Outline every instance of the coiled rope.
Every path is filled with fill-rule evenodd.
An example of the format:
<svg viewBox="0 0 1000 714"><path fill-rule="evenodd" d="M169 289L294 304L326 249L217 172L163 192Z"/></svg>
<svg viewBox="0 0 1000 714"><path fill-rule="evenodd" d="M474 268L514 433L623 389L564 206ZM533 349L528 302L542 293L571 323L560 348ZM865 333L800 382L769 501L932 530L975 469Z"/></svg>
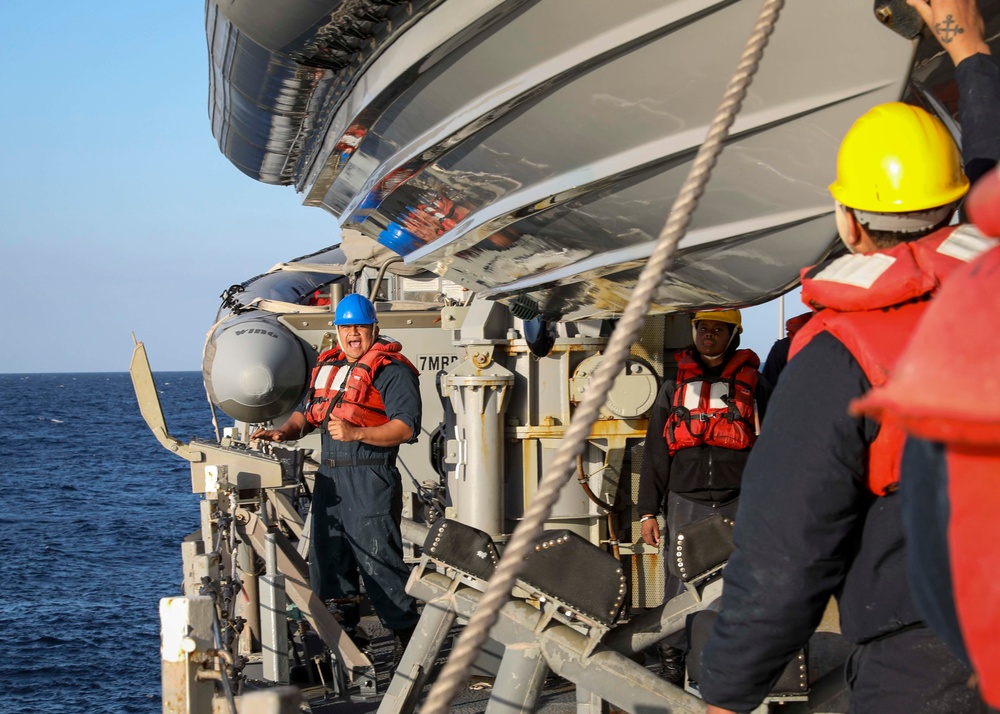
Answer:
<svg viewBox="0 0 1000 714"><path fill-rule="evenodd" d="M500 610L510 599L512 590L523 569L525 559L534 547L563 485L573 474L575 458L582 453L593 424L642 325L655 292L671 264L680 239L684 234L752 80L785 0L766 0L704 142L698 150L689 173L673 205L667 221L624 312L613 333L604 357L575 414L551 466L540 482L538 490L523 519L515 529L475 613L457 641L449 658L422 708L423 714L446 714L468 676L473 663L499 616Z"/></svg>

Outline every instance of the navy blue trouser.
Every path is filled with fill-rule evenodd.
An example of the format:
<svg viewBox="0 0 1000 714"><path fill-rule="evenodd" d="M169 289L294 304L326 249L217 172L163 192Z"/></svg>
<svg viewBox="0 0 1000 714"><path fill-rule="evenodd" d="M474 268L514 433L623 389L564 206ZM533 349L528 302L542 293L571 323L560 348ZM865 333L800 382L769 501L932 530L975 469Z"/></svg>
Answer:
<svg viewBox="0 0 1000 714"><path fill-rule="evenodd" d="M927 627L916 627L857 646L847 661L846 674L851 693L849 713L854 714L964 714L986 712L986 708L974 687L968 684L972 672L951 654L944 642Z"/></svg>
<svg viewBox="0 0 1000 714"><path fill-rule="evenodd" d="M317 474L313 498L312 556L310 560L310 580L321 599L348 598L359 594L359 571L372 606L383 624L390 630L404 630L415 626L418 619L414 599L404 591L410 568L403 562L400 526L402 503L401 477L396 467L380 466L324 468ZM346 607L344 624L350 632L358 623L358 608Z"/></svg>

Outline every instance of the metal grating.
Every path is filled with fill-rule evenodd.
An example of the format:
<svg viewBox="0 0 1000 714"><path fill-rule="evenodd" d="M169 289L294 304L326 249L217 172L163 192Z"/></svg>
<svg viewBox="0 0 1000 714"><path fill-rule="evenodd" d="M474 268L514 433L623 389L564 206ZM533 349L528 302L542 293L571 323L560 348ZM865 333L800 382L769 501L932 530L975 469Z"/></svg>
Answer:
<svg viewBox="0 0 1000 714"><path fill-rule="evenodd" d="M664 316L650 316L646 320L630 350L631 354L648 362L653 368L658 377L662 380L664 373Z"/></svg>
<svg viewBox="0 0 1000 714"><path fill-rule="evenodd" d="M630 580L631 608L651 608L660 605L663 601L665 585L664 559L661 554L639 555L629 556L628 575ZM623 513L629 524L629 536L632 543L641 541L641 530L639 524L639 515L635 506L637 496L644 444L643 440L631 448L631 474L628 507ZM661 533L665 533L665 524L659 516Z"/></svg>

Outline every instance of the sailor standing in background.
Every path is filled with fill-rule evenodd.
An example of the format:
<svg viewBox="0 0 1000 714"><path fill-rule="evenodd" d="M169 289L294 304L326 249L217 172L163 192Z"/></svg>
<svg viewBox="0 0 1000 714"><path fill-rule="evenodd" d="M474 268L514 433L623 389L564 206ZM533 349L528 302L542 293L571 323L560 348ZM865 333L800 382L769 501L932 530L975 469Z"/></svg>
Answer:
<svg viewBox="0 0 1000 714"><path fill-rule="evenodd" d="M777 386L781 372L787 364L790 347L795 335L811 318L814 313L810 311L788 319L785 324L786 336L777 340L772 346L761 369L761 373L773 388Z"/></svg>
<svg viewBox="0 0 1000 714"><path fill-rule="evenodd" d="M965 227L947 226L968 185L954 143L943 123L918 107L895 103L876 106L856 121L841 144L833 193L839 238L852 253L812 268L803 275L803 301L820 310L798 334L763 429L748 463L734 535L735 548L724 572L722 610L702 654L699 687L711 714L752 710L759 705L790 659L804 646L819 623L831 594L838 598L842 635L856 646L846 664L852 714L978 712L983 705L968 681L971 673L923 623L907 583L907 558L898 488L903 432L848 413L848 404L892 373L899 355L942 280L990 247L990 242ZM966 167L981 159L1000 125L1000 76L983 39L983 23L973 0L932 0L932 26L957 68Z"/></svg>
<svg viewBox="0 0 1000 714"><path fill-rule="evenodd" d="M409 571L403 559L401 530L402 498L401 476L395 465L399 444L415 442L419 433L422 408L416 369L400 352L400 343L379 336L374 305L364 297L353 293L340 300L334 313L339 345L319 355L303 410L295 412L281 428L254 432L251 438L278 441L295 440L316 428L322 428L321 466L317 474L312 504L312 551L310 561L310 580L320 599L350 599L359 596L359 570L372 606L385 627L395 633L400 649L407 645L418 619L415 600L404 591ZM369 644L359 632L360 610L357 602L342 605L344 629L360 648Z"/></svg>
<svg viewBox="0 0 1000 714"><path fill-rule="evenodd" d="M758 372L759 358L751 349L738 350L742 316L737 309L696 312L692 319L693 345L675 354L677 377L666 380L655 400L645 440L637 501L643 540L648 545L658 547L661 539L656 514L664 511L670 544L681 527L712 514L735 516L744 466L756 437L771 388ZM682 683L684 664L683 635L670 637L659 645L663 677L677 686ZM684 591L683 583L667 571L664 593L664 603Z"/></svg>

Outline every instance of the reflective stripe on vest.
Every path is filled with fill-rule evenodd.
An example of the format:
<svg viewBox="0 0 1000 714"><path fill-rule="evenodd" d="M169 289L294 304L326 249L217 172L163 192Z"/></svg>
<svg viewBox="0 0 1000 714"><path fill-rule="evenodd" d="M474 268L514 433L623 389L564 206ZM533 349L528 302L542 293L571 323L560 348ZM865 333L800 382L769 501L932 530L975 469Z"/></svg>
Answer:
<svg viewBox="0 0 1000 714"><path fill-rule="evenodd" d="M683 449L705 445L738 450L749 448L756 440L756 408L754 397L757 382L759 359L751 350L740 350L729 360L719 377L706 375L692 348L675 355L678 367L671 409L666 421L663 435L671 456Z"/></svg>
<svg viewBox="0 0 1000 714"><path fill-rule="evenodd" d="M382 367L393 362L404 364L419 376L417 369L400 353L401 345L397 342L379 338L361 358L353 363L349 362L341 349L336 347L321 354L313 371L311 383L312 387L306 404L305 417L314 427L321 427L331 415L361 427L378 426L389 422L381 395L373 384L375 376Z"/></svg>
<svg viewBox="0 0 1000 714"><path fill-rule="evenodd" d="M845 346L856 360L873 388L885 384L916 326L944 277L995 244L964 227L947 227L918 240L869 254L854 254L802 271L802 300L820 311L793 338L789 358L793 358L820 332L829 332ZM878 496L893 492L898 484L905 434L895 424L882 424L868 454L868 488Z"/></svg>

